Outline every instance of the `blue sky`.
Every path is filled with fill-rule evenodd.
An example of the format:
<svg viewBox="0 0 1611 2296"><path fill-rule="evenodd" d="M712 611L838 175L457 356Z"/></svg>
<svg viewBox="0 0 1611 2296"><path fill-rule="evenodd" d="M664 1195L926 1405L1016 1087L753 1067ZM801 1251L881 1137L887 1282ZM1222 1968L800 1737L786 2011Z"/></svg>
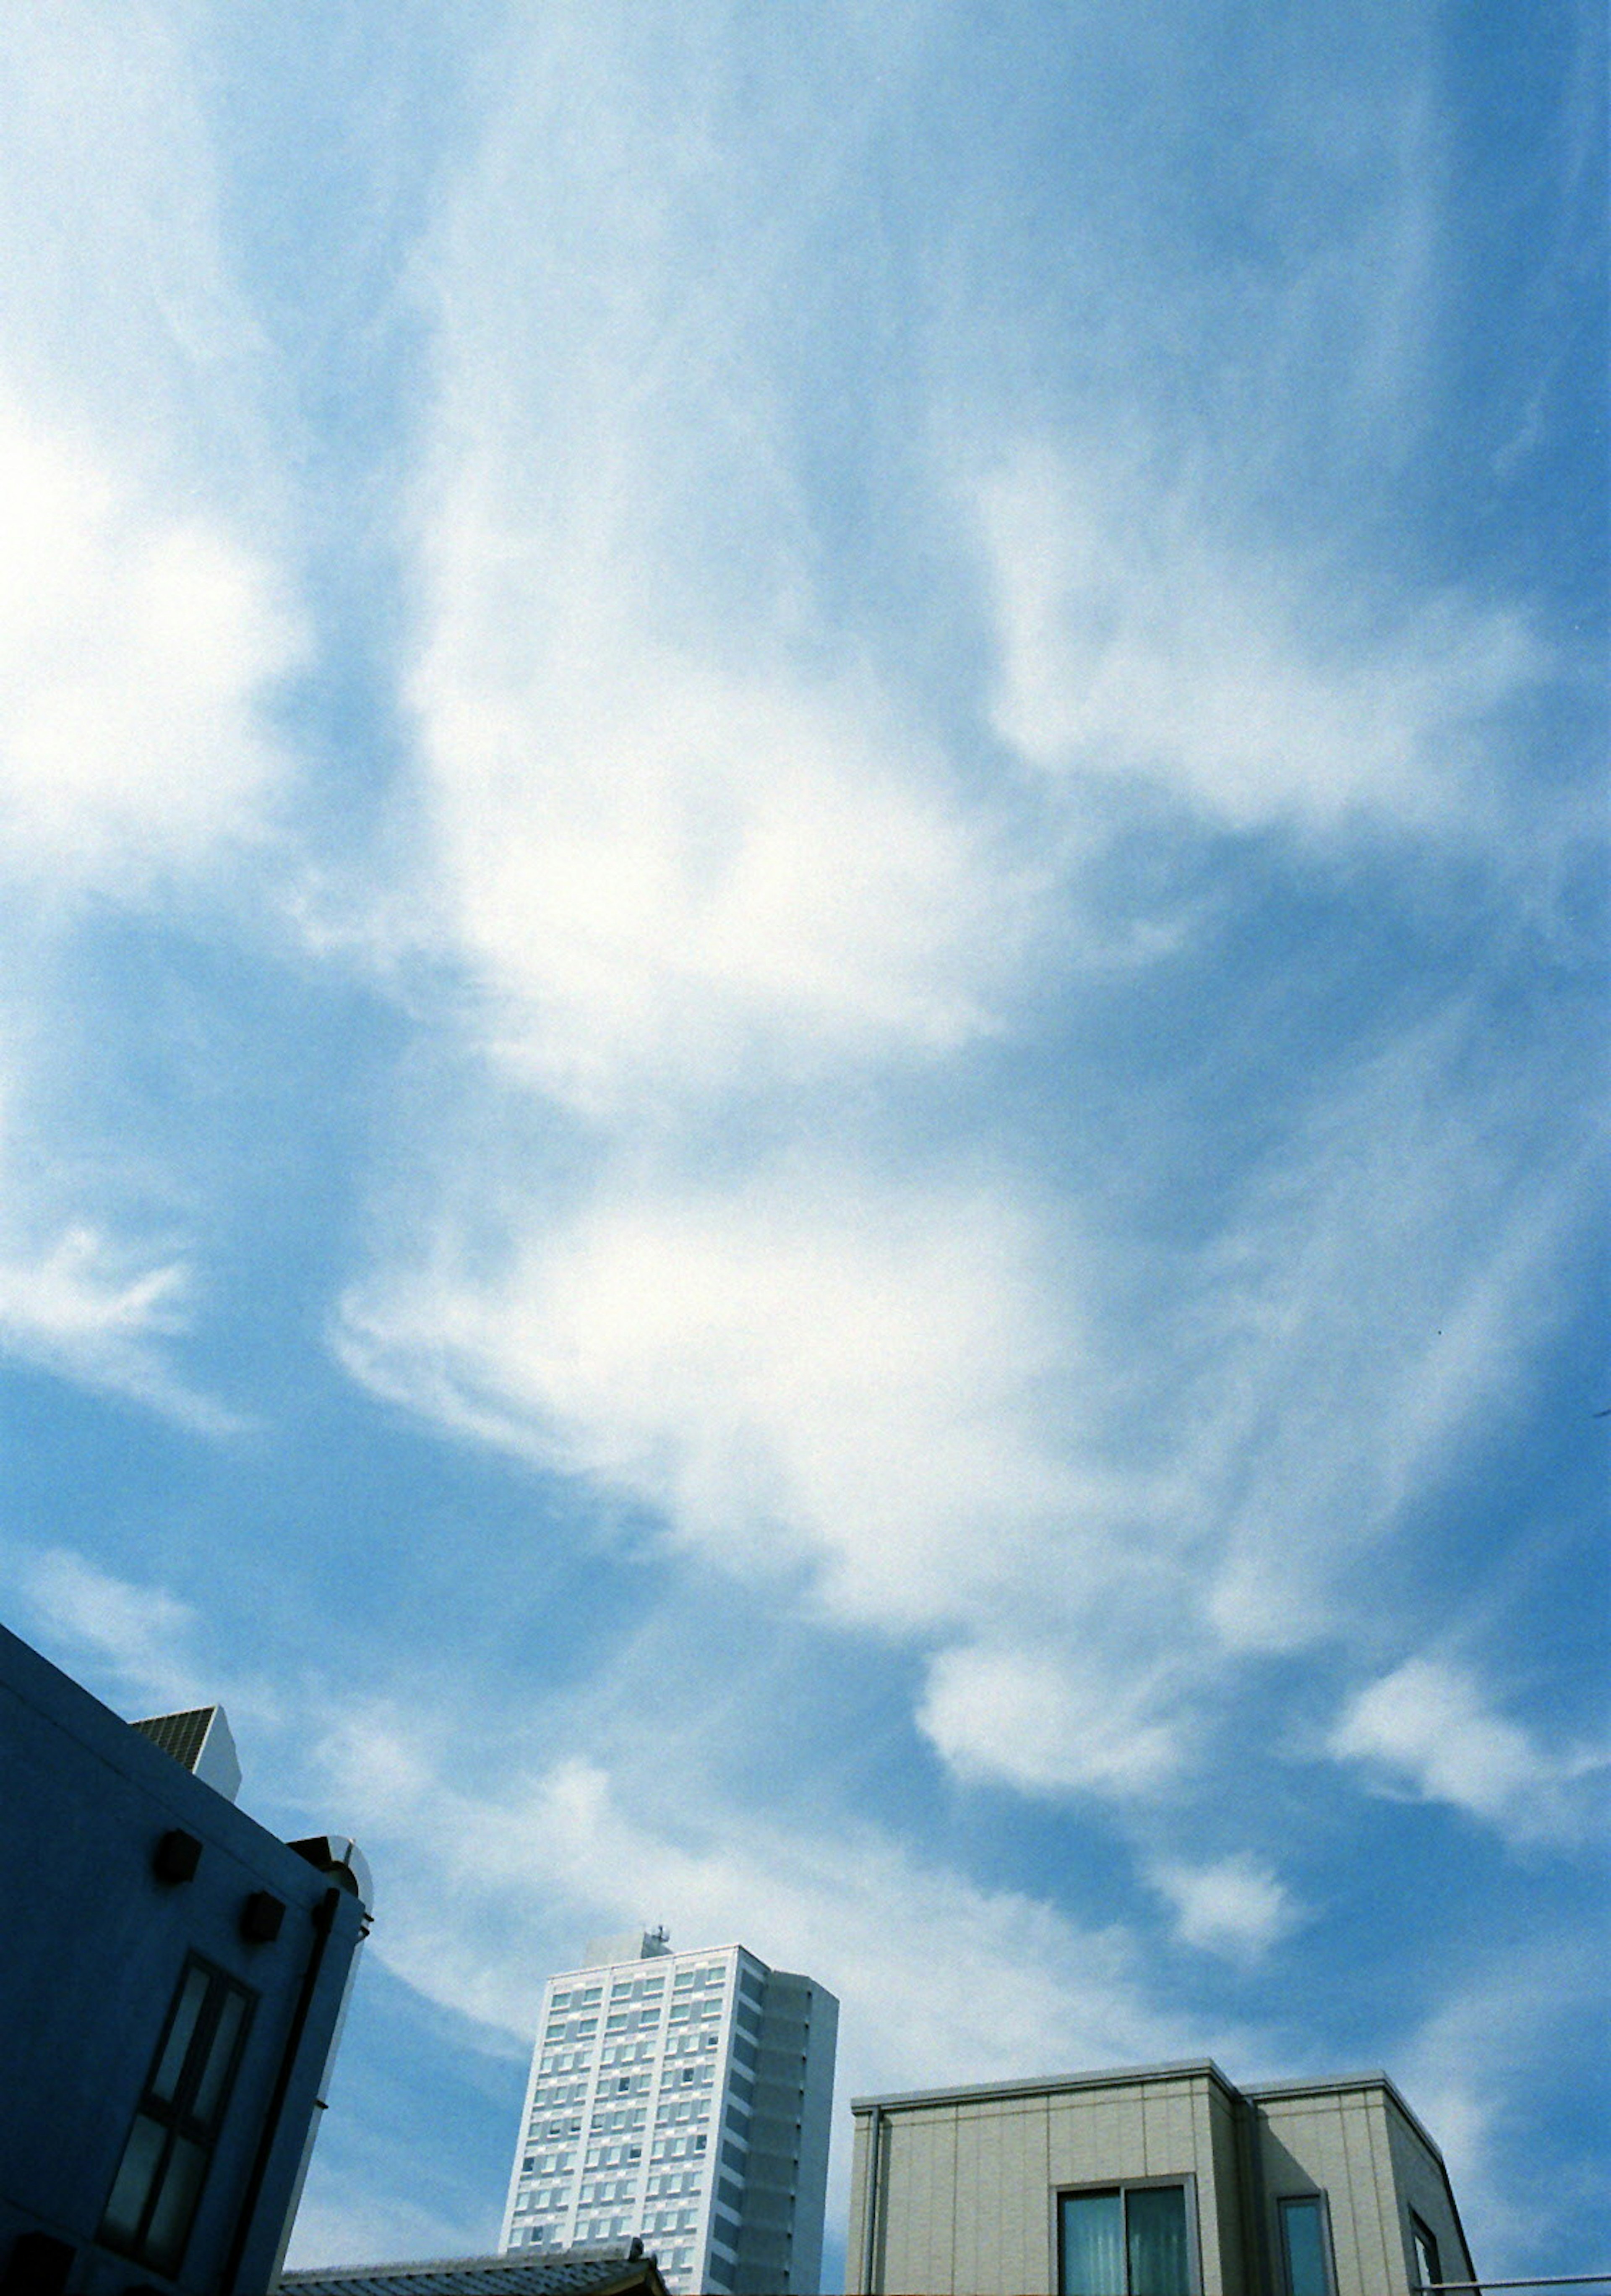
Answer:
<svg viewBox="0 0 1611 2296"><path fill-rule="evenodd" d="M1582 2272L1611 2258L1605 2161L1606 1223L1594 1171L1604 1125L1606 451L1601 29L1589 5L1131 8L753 0L277 9L62 4L11 12L0 166L0 1332L7 1617L122 1712L221 1695L263 1820L353 1832L375 1867L381 1911L293 2252L300 2262L466 2250L494 2238L540 1982L595 1932L663 1919L682 1946L739 1938L841 1995L843 2093L1214 2053L1234 2079L1387 2066L1446 2149L1484 2271ZM844 2114L828 2227L843 2253Z"/></svg>

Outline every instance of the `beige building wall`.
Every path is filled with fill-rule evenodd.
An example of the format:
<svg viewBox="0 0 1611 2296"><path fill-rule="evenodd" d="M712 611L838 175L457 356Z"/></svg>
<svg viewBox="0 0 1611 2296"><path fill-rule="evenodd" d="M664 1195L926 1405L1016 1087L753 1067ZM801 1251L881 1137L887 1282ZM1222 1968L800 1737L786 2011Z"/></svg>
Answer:
<svg viewBox="0 0 1611 2296"><path fill-rule="evenodd" d="M1469 2279L1475 2276L1442 2160L1388 2083L1378 2076L1353 2081L1255 2091L1269 2235L1274 2242L1276 2209L1281 2196L1321 2189L1327 2196L1339 2296L1402 2296L1418 2284L1410 2225L1412 2210L1435 2234L1445 2279Z"/></svg>
<svg viewBox="0 0 1611 2296"><path fill-rule="evenodd" d="M1187 2183L1196 2230L1196 2284L1202 2296L1286 2296L1278 2234L1281 2199L1323 2192L1329 2216L1337 2296L1407 2296L1416 2279L1409 2217L1412 2208L1438 2238L1445 2278L1474 2277L1440 2156L1383 2076L1238 2093L1210 2063L857 2103L845 2288L860 2296L1056 2296L1056 2196L1066 2190L1160 2179ZM868 2175L875 2130L879 2175L868 2272Z"/></svg>
<svg viewBox="0 0 1611 2296"><path fill-rule="evenodd" d="M1228 2193L1221 2186L1231 2153L1228 2101L1217 2076L1203 2066L1183 2075L1110 2075L1096 2084L1044 2084L899 2106L878 2114L880 2174L872 2288L909 2296L1054 2296L1056 2284L1056 2195L1073 2186L1179 2177L1195 2184L1199 2215L1217 2229L1203 2245L1200 2284L1205 2296L1237 2296L1236 2284L1221 2276L1223 2252L1239 2267L1241 2244L1233 2176ZM846 2290L866 2296L866 2192L873 2116L857 2112ZM1229 2220L1229 2241L1217 2235L1222 2218Z"/></svg>

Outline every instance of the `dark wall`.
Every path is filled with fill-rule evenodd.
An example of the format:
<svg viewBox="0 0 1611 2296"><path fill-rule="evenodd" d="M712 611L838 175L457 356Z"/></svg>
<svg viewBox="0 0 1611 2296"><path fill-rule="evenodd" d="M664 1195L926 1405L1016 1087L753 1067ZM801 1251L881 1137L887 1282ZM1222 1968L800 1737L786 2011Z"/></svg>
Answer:
<svg viewBox="0 0 1611 2296"><path fill-rule="evenodd" d="M0 2018L6 2078L0 2084L0 2292L20 2234L37 2235L18 2253L17 2273L40 2269L43 2234L73 2251L63 2286L73 2296L111 2296L136 2283L193 2296L225 2296L229 2260L237 2249L240 2296L260 2296L275 2268L365 1916L359 1902L11 1635L0 1628ZM181 1975L193 1952L247 1987L254 1997L250 2025L183 2263L171 2279L96 2247L95 2234ZM201 1844L193 1878L163 1881L152 1866L160 1841L177 1831ZM280 2120L242 2245L238 2237L273 2096L289 2062ZM293 2058L287 2047L306 1991L305 2022Z"/></svg>

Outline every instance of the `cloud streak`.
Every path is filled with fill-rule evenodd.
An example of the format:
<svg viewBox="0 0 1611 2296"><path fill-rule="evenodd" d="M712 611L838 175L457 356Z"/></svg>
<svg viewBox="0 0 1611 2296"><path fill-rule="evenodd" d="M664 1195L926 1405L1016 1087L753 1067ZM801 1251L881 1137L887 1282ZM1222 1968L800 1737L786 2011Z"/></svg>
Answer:
<svg viewBox="0 0 1611 2296"><path fill-rule="evenodd" d="M1414 1657L1358 1691L1335 1725L1328 1749L1340 1759L1363 1764L1380 1791L1450 1805L1522 1841L1558 1838L1582 1825L1586 1790L1611 1767L1611 1751L1584 1748L1553 1752L1499 1710L1469 1670L1434 1657Z"/></svg>
<svg viewBox="0 0 1611 2296"><path fill-rule="evenodd" d="M1447 594L1421 599L1408 610L1345 594L1336 573L1266 562L1217 537L1205 507L1155 472L1115 472L1096 452L1042 444L1019 447L981 490L980 514L995 603L1001 676L992 715L1000 735L1045 774L1114 778L1155 785L1215 824L1243 832L1288 824L1312 836L1366 824L1467 837L1492 803L1499 714L1543 677L1547 657L1519 611Z"/></svg>
<svg viewBox="0 0 1611 2296"><path fill-rule="evenodd" d="M266 703L308 660L308 637L260 519L264 495L242 357L253 332L223 257L210 145L191 56L160 10L132 19L72 6L6 25L6 130L0 168L0 246L11 285L0 353L0 946L8 980L0 1070L6 1123L0 1184L0 1344L28 1362L213 1436L244 1424L172 1367L205 1288L171 1207L184 1193L142 1138L107 1133L90 1154L83 1128L106 1066L97 1045L76 1074L67 1048L95 1039L86 955L109 923L216 906L284 834L292 775L287 746L271 732Z"/></svg>
<svg viewBox="0 0 1611 2296"><path fill-rule="evenodd" d="M1243 2042L1277 2073L1412 2046L1458 2125L1492 2060L1440 2013L1454 1932L1524 1931L1535 1876L1581 1885L1596 1755L1577 1537L1594 1242L1593 781L1582 633L1604 620L1574 453L1599 419L1603 365L1573 323L1586 65L1503 7L1477 41L1430 9L1253 15L860 6L338 10L290 52L252 17L67 4L9 22L0 228L10 291L0 348L0 890L5 896L0 1341L39 1440L50 1558L23 1587L37 1630L114 1685L208 1652L256 1704L287 1832L342 1808L383 1872L382 1953L514 2050L542 1976L594 1929L663 1913L686 1938L739 1929L844 1991L854 2079L878 2087ZM146 1583L152 1490L165 1569L234 1606L220 1639ZM252 1447L223 1443L210 1390L259 1409ZM445 2183L413 2227L472 2220ZM1277 1980L1302 2022L1258 2024Z"/></svg>

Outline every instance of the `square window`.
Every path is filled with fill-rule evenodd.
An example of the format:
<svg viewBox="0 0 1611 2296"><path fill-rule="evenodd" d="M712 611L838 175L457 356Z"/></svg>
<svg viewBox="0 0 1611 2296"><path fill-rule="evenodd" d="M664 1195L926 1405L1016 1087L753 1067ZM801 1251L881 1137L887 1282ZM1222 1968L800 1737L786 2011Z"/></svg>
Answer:
<svg viewBox="0 0 1611 2296"><path fill-rule="evenodd" d="M1192 2284L1186 2188L1179 2184L1121 2187L1061 2194L1058 2202L1058 2260L1060 2296L1191 2296Z"/></svg>

